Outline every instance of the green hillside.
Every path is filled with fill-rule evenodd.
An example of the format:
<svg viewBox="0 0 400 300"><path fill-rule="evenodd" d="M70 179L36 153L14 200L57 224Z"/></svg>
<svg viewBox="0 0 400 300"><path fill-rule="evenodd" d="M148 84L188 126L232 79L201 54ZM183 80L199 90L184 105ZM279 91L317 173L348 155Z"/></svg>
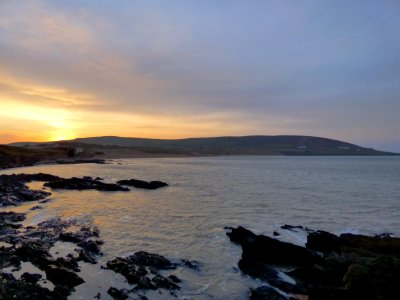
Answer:
<svg viewBox="0 0 400 300"><path fill-rule="evenodd" d="M70 143L84 145L115 146L133 148L148 153L169 153L185 155L396 155L396 154L358 146L350 143L326 138L307 136L282 135L278 136L258 136L224 137L196 138L165 140L159 139L130 138L110 136L86 138L80 138L64 143ZM37 143L19 143L14 145L22 146L24 145L37 146ZM45 143L40 146L51 145L51 143Z"/></svg>

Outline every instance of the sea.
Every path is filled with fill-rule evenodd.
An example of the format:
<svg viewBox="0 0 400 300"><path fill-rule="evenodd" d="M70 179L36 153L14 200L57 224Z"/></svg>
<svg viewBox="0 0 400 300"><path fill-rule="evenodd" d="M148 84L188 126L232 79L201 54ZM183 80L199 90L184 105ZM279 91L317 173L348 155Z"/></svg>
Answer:
<svg viewBox="0 0 400 300"><path fill-rule="evenodd" d="M1 170L2 174L43 172L64 177L100 176L106 182L114 182L124 179L160 180L169 183L168 187L155 190L145 190L132 188L130 192L72 191L53 190L48 203L40 204L43 209L29 210L38 203L27 203L19 207L6 209L28 213L25 223L34 225L52 217L73 218L93 222L100 230L103 255L96 266L84 264L80 275L87 281L76 289L69 299L93 299L100 291L101 299L112 299L106 292L111 285L120 288L129 286L122 277L100 267L115 256L125 256L141 250L159 254L173 260L186 259L198 262L199 270L180 267L172 272L182 279L182 290L172 297L169 293L148 292L148 299L248 299L249 288L264 284L241 273L237 266L241 253L241 248L231 242L226 235L227 227L243 226L257 233L272 236L274 231L280 234L279 239L302 245L306 242L306 234L300 230L294 231L281 229L282 224L299 225L312 229L328 231L337 234L349 232L370 235L385 233L400 237L400 157L378 156L341 157L239 156L217 157L117 159L106 164L47 165ZM42 189L43 182L29 183L32 188Z"/></svg>

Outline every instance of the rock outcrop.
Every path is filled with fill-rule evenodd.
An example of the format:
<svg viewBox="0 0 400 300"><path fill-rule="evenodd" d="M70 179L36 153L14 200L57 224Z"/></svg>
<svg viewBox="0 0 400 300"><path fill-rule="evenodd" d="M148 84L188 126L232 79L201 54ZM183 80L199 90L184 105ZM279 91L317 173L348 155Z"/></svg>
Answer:
<svg viewBox="0 0 400 300"><path fill-rule="evenodd" d="M129 179L131 180L121 180L117 182L118 184L123 185L132 186L136 188L149 189L153 190L159 188L168 186L168 184L164 182L158 181L151 181L149 182L141 180L133 179Z"/></svg>
<svg viewBox="0 0 400 300"><path fill-rule="evenodd" d="M289 299L284 295L289 295L290 299L328 300L333 299L349 299L384 300L394 299L400 294L400 238L394 238L386 235L374 237L350 234L335 235L325 231L316 231L300 227L284 227L289 230L301 229L308 233L306 248L282 242L276 239L262 235L257 235L242 227L232 228L226 233L232 241L242 246L242 256L238 265L242 272L251 276L265 281L268 286L262 286L256 289L251 289L250 299ZM282 271L282 267L292 269L284 273L295 281L292 282L283 281L278 275L278 270Z"/></svg>

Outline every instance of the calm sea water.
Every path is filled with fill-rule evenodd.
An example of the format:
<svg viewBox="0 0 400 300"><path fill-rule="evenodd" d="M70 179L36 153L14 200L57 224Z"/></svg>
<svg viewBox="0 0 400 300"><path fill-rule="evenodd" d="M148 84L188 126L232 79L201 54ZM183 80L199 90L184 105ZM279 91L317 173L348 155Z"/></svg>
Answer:
<svg viewBox="0 0 400 300"><path fill-rule="evenodd" d="M170 187L152 191L134 189L130 192L66 191L53 191L52 201L43 205L43 209L29 212L27 223L34 224L54 216L92 220L99 228L104 241L102 263L113 257L141 250L158 253L172 259L192 259L201 263L201 272L180 268L174 273L184 279L182 292L177 295L182 299L246 299L249 287L261 284L244 275L236 268L242 249L228 241L224 227L242 225L256 232L270 235L275 229L283 234L282 238L300 244L304 241L304 236L278 229L284 224L301 225L316 229L328 230L334 233L351 232L366 234L375 234L387 232L400 236L400 157L284 157L258 156L254 157L177 158L159 159L133 159L115 160L106 165L85 164L81 165L47 165L7 170L0 173L29 173L44 172L64 177L81 176L100 176L107 182L133 178L148 180L161 180L169 183ZM77 288L71 299L81 299L92 298L100 289L104 300L108 298L101 285L105 282L118 286L124 286L123 280L97 268L84 268L87 283ZM38 203L29 203L15 209L24 212ZM168 298L167 294L149 294L150 298ZM41 188L41 183L34 183L34 187Z"/></svg>

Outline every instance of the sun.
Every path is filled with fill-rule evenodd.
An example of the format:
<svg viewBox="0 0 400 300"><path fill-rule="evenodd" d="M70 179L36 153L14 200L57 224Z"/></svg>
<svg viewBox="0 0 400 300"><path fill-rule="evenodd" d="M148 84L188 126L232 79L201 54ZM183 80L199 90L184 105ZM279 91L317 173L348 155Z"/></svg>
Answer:
<svg viewBox="0 0 400 300"><path fill-rule="evenodd" d="M58 128L52 132L51 133L49 136L49 140L52 141L61 141L74 139L76 137L73 131L66 128Z"/></svg>

